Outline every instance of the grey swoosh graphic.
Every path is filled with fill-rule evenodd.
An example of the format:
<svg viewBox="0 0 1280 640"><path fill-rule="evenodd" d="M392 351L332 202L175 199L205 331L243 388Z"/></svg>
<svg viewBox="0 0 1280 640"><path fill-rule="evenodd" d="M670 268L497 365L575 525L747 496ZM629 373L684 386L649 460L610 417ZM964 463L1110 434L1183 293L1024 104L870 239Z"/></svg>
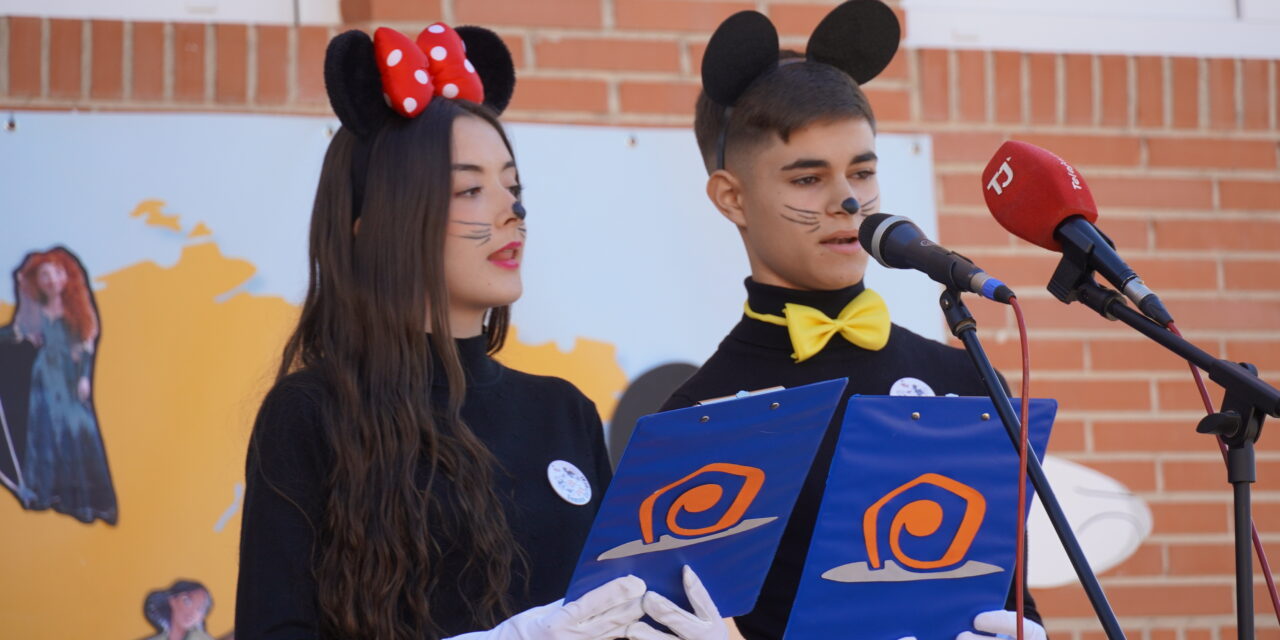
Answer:
<svg viewBox="0 0 1280 640"><path fill-rule="evenodd" d="M605 551L595 559L601 561L621 558L690 546L723 538L750 530L764 525L778 519L777 517L768 517L744 520L733 528L698 538L686 539L679 539L673 538L669 535L661 535L656 543L646 544L639 540L634 540Z"/></svg>
<svg viewBox="0 0 1280 640"><path fill-rule="evenodd" d="M892 560L887 560L883 569L870 569L867 562L855 562L833 568L822 574L821 578L835 582L853 583L860 582L902 582L926 580L949 579L972 577L1001 572L1005 570L995 565L972 560L952 570L937 572L915 572L903 568Z"/></svg>

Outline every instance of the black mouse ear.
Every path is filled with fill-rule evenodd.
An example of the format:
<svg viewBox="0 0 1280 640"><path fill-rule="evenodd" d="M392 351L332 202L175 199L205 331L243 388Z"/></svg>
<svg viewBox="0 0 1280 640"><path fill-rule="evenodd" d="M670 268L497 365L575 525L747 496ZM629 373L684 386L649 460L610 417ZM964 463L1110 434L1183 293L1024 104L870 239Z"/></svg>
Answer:
<svg viewBox="0 0 1280 640"><path fill-rule="evenodd" d="M480 77L484 90L484 104L500 114L507 108L512 97L516 80L513 60L509 49L500 37L490 30L476 26L461 26L455 30L463 40L466 50L466 55Z"/></svg>
<svg viewBox="0 0 1280 640"><path fill-rule="evenodd" d="M703 89L711 100L723 106L732 106L751 84L756 79L777 65L779 58L779 44L777 30L767 17L755 11L742 11L731 16L718 26L708 43L702 62L701 70Z"/></svg>
<svg viewBox="0 0 1280 640"><path fill-rule="evenodd" d="M367 137L378 131L394 114L384 101L382 84L371 38L365 33L355 29L335 36L328 45L324 66L324 79L331 106L344 127L351 131L358 137Z"/></svg>
<svg viewBox="0 0 1280 640"><path fill-rule="evenodd" d="M898 49L901 32L900 24L894 11L879 0L848 0L831 11L816 27L808 42L807 55L809 59L834 66L846 72L860 85L876 77L889 63Z"/></svg>

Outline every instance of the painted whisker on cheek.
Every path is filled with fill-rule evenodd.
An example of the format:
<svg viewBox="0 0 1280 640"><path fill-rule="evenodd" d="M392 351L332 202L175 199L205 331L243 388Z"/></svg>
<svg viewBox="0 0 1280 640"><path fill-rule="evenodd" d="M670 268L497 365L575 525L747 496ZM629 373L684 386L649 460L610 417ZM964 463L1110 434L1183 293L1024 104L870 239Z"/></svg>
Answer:
<svg viewBox="0 0 1280 640"><path fill-rule="evenodd" d="M460 238L479 241L480 247L488 243L492 238L492 229L493 225L490 223L474 222L455 220L451 220L450 222L467 226L472 227L467 234L450 234Z"/></svg>
<svg viewBox="0 0 1280 640"><path fill-rule="evenodd" d="M803 214L816 216L822 212L811 210L801 209L784 204L783 206L791 210Z"/></svg>
<svg viewBox="0 0 1280 640"><path fill-rule="evenodd" d="M877 196L869 200L860 207L859 213L873 213L873 208L878 206L878 201L880 196L878 193Z"/></svg>
<svg viewBox="0 0 1280 640"><path fill-rule="evenodd" d="M811 233L816 232L820 226L819 212L802 209L783 204L784 207L799 214L799 216L792 216L785 213L779 214L783 219L799 225L809 227L808 232Z"/></svg>
<svg viewBox="0 0 1280 640"><path fill-rule="evenodd" d="M820 223L817 219L805 219L792 217L785 214L780 214L783 219L803 226L814 227L816 230Z"/></svg>

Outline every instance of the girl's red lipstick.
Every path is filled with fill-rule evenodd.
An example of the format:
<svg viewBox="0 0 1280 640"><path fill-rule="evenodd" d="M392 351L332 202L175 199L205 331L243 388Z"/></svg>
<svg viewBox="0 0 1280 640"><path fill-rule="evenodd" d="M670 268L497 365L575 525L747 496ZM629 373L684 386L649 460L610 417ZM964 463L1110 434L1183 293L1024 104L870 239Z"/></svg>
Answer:
<svg viewBox="0 0 1280 640"><path fill-rule="evenodd" d="M513 241L505 246L501 249L489 255L487 259L495 265L505 269L509 269L513 270L519 268L519 260L520 250L524 243L517 241Z"/></svg>

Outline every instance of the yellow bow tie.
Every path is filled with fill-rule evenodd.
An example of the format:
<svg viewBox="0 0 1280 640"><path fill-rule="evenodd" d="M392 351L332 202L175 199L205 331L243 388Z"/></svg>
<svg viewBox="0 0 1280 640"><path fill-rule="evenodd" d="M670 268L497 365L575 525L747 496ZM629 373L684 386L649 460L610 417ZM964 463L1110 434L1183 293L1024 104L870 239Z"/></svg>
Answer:
<svg viewBox="0 0 1280 640"><path fill-rule="evenodd" d="M837 332L849 342L864 349L875 351L882 349L887 343L890 331L890 319L887 307L881 297L869 288L857 296L833 319L815 308L792 303L786 303L782 316L754 312L747 303L744 307L747 317L772 324L787 327L794 350L792 356L798 364L819 353Z"/></svg>

